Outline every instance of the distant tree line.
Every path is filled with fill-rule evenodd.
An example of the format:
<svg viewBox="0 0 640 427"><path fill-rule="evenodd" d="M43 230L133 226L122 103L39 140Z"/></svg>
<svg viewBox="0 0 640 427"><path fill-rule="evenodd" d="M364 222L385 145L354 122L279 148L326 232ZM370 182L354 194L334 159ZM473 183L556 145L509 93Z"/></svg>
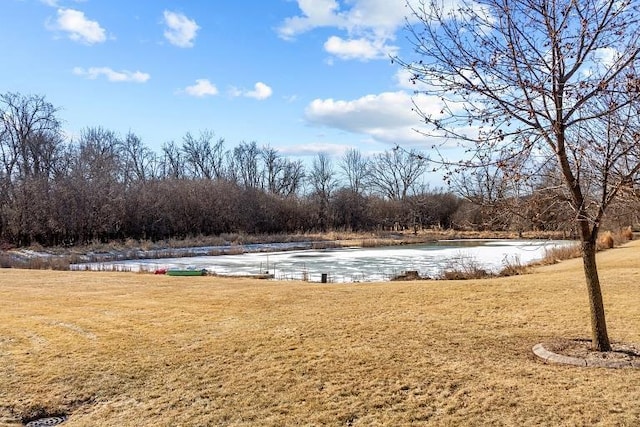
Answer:
<svg viewBox="0 0 640 427"><path fill-rule="evenodd" d="M565 220L559 212L557 200L549 201L532 193L513 199L514 193L496 194L500 189L487 187L495 184L475 176L474 183L468 180L458 187L457 195L448 190L432 189L422 183L429 164L419 152L393 149L367 157L355 149L349 150L337 162L320 152L309 166L286 157L268 145L260 146L255 142L243 142L228 148L223 139L206 130L197 134L187 133L180 142L166 142L158 153L148 148L134 132L122 136L101 127L86 127L77 137L69 139L63 132L58 110L41 95L0 94L0 241L12 245L71 245L128 238L156 240L235 232L256 233L290 233L333 230L358 231L463 227L473 229L541 229L562 227ZM528 208L505 210L500 204L513 206L516 199Z"/></svg>

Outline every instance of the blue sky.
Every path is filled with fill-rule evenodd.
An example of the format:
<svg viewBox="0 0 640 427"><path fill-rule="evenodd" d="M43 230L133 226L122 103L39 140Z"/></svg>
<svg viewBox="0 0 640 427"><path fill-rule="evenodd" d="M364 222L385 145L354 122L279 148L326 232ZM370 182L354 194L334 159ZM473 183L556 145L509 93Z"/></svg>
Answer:
<svg viewBox="0 0 640 427"><path fill-rule="evenodd" d="M426 150L431 145L412 129L420 125L418 116L410 110L413 90L401 69L390 62L389 55L409 56L412 52L404 30L405 0L257 0L253 1L87 0L1 0L0 47L3 58L0 70L1 91L43 95L60 110L66 132L73 136L87 126L102 126L124 135L130 130L140 136L145 144L158 152L165 141L180 142L185 133L211 129L231 147L242 141L255 141L260 145L269 145L287 156L315 155L320 150L338 158L347 148L357 148L366 154L384 151L396 145Z"/></svg>

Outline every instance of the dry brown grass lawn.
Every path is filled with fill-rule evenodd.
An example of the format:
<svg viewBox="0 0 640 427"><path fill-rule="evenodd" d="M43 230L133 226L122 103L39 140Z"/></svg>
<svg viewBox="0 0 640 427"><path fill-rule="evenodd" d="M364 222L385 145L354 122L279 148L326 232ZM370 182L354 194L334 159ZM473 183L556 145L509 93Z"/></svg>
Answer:
<svg viewBox="0 0 640 427"><path fill-rule="evenodd" d="M543 364L532 355L531 348L536 343L556 337L579 338L589 336L587 303L579 259L535 269L533 274L488 280L456 282L435 281L327 285L202 277L173 277L120 273L32 271L0 269L0 424L14 425L34 415L70 413L66 426L348 425L638 425L640 421L640 370L587 368ZM640 241L599 254L611 340L640 343Z"/></svg>

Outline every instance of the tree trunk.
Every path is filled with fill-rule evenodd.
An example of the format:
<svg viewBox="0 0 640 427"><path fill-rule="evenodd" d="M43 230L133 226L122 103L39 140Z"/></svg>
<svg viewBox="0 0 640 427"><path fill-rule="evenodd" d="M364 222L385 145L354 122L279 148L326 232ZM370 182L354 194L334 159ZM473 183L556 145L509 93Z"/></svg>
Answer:
<svg viewBox="0 0 640 427"><path fill-rule="evenodd" d="M604 308L601 289L597 270L596 259L596 243L593 238L583 239L582 244L582 249L583 265L589 298L592 332L592 349L598 351L610 351L611 349L607 331Z"/></svg>

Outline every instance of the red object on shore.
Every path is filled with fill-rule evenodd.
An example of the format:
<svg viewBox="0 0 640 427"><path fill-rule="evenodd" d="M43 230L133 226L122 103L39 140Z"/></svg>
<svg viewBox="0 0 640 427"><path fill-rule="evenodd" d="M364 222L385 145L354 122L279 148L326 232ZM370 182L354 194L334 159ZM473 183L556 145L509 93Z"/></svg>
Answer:
<svg viewBox="0 0 640 427"><path fill-rule="evenodd" d="M167 270L166 268L163 268L155 270L154 274L158 275L165 274L166 274Z"/></svg>

